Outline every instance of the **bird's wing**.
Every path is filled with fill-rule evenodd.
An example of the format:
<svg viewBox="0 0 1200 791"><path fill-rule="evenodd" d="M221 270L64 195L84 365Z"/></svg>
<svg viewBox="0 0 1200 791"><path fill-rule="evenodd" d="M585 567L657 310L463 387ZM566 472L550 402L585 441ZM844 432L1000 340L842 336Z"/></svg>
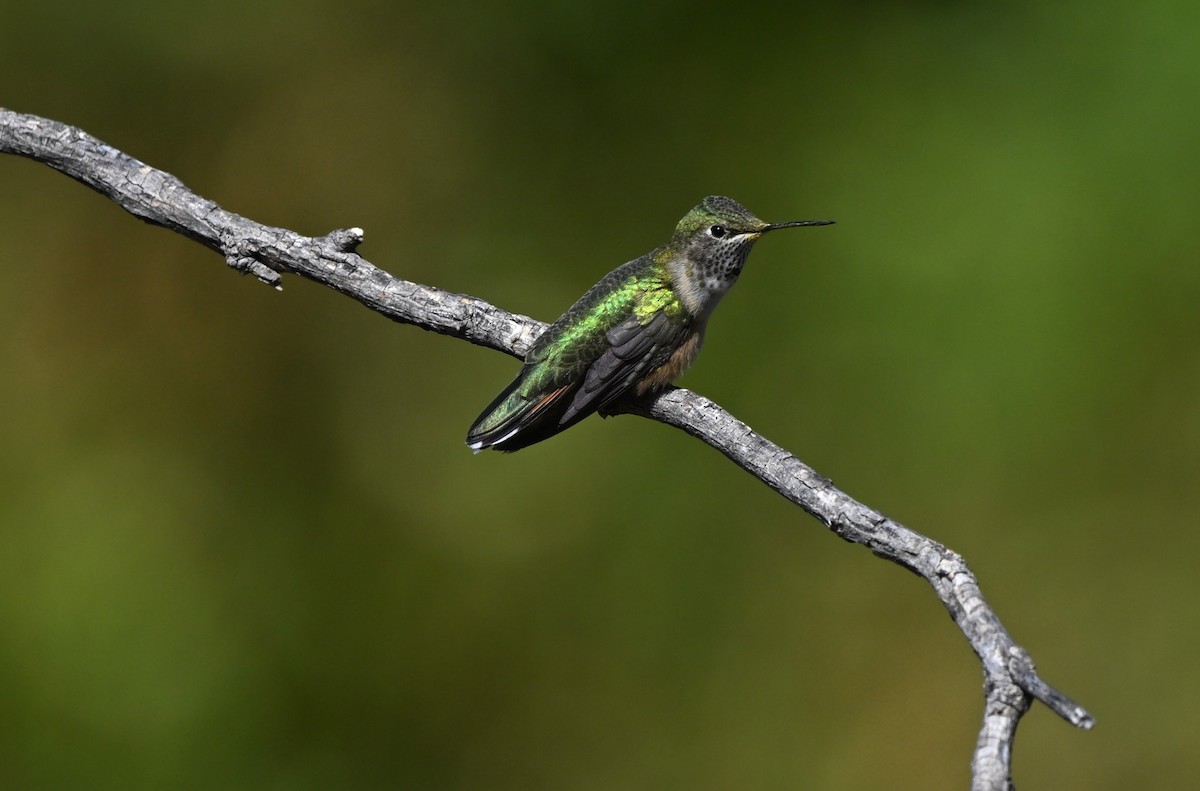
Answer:
<svg viewBox="0 0 1200 791"><path fill-rule="evenodd" d="M607 332L605 337L608 347L588 368L580 386L574 393L571 402L560 419L560 423L567 424L608 406L627 392L640 380L666 362L683 341L689 327L672 320L665 311L660 310L643 319L635 313Z"/></svg>
<svg viewBox="0 0 1200 791"><path fill-rule="evenodd" d="M559 433L590 414L609 405L631 389L642 378L664 364L682 341L688 329L677 325L661 310L644 320L633 314L604 335L605 347L582 375L566 376L566 370L529 361L511 384L484 411L468 433L467 443L475 451L489 447L507 451L519 449Z"/></svg>
<svg viewBox="0 0 1200 791"><path fill-rule="evenodd" d="M506 451L517 450L558 433L593 412L612 403L644 377L665 363L689 332L690 320L671 288L661 277L646 274L648 256L618 267L584 295L537 339L517 377L483 412L468 431L467 443L474 451L490 448Z"/></svg>

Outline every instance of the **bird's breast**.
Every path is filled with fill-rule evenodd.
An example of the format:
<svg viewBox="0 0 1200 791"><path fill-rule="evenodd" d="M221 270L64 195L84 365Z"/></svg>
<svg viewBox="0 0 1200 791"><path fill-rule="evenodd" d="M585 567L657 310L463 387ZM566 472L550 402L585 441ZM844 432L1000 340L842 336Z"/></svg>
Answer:
<svg viewBox="0 0 1200 791"><path fill-rule="evenodd" d="M701 325L692 331L664 363L639 381L636 387L636 391L638 395L662 389L668 385L693 363L698 353L702 343L704 327Z"/></svg>

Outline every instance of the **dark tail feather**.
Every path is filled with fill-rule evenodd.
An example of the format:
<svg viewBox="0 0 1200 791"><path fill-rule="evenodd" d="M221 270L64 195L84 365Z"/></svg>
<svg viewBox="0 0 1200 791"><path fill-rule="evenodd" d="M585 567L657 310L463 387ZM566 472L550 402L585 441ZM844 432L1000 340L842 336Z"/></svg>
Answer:
<svg viewBox="0 0 1200 791"><path fill-rule="evenodd" d="M559 420L571 401L570 397L578 385L567 384L560 388L532 397L518 391L525 382L525 370L481 413L467 433L466 443L475 453L488 448L508 452L518 450L547 438L567 428L571 424L560 425Z"/></svg>

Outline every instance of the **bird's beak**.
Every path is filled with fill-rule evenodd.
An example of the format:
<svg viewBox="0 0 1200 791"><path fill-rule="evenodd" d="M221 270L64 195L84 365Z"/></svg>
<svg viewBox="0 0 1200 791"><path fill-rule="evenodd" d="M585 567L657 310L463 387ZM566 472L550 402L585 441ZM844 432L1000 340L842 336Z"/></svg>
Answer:
<svg viewBox="0 0 1200 791"><path fill-rule="evenodd" d="M799 221L793 221L767 224L757 232L760 234L779 229L794 227L821 226L834 224L834 221L828 220L803 220Z"/></svg>

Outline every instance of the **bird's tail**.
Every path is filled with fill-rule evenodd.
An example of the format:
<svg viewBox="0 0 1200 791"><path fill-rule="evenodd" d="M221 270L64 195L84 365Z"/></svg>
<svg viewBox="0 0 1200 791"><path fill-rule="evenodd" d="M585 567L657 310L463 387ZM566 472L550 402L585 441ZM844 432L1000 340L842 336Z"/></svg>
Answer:
<svg viewBox="0 0 1200 791"><path fill-rule="evenodd" d="M571 402L571 396L579 385L570 383L544 392L530 387L529 377L531 366L526 366L516 378L478 417L467 433L466 443L475 453L488 448L509 452L523 448L547 438L565 429L570 423L560 425L560 419Z"/></svg>

